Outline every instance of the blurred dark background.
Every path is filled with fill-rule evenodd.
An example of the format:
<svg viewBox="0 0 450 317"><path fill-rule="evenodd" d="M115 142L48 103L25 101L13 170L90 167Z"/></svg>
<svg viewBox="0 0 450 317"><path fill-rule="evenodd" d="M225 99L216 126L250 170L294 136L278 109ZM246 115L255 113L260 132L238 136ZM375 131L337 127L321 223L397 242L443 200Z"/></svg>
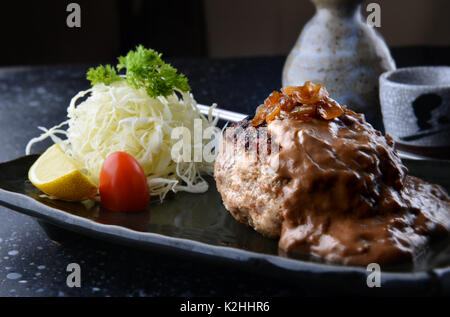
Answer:
<svg viewBox="0 0 450 317"><path fill-rule="evenodd" d="M3 43L0 54L1 60L0 64L9 65L77 63L109 61L140 44L157 49L167 56L206 56L206 46L203 7L201 0L181 1L172 0L156 1L82 0L76 1L53 0L31 1L7 1L1 2L0 17L1 38ZM66 12L67 5L72 2L78 3L81 8L81 27L69 28L65 23L70 12Z"/></svg>
<svg viewBox="0 0 450 317"><path fill-rule="evenodd" d="M286 55L292 47L303 26L314 15L314 7L309 0L167 0L162 1L142 0L44 0L38 1L2 0L0 6L0 34L2 42L0 53L0 65L17 65L83 63L92 63L112 61L138 44L142 44L164 53L164 57L207 57L216 58L225 57ZM362 7L363 14L367 15L366 9L368 2L378 2L381 6L381 26L378 30L384 37L389 45L395 49L410 46L422 48L415 51L420 55L431 55L439 64L440 56L448 55L450 43L450 0L399 0L393 1L365 1ZM81 8L81 28L69 28L66 24L66 18L70 13L65 11L70 2L78 3Z"/></svg>

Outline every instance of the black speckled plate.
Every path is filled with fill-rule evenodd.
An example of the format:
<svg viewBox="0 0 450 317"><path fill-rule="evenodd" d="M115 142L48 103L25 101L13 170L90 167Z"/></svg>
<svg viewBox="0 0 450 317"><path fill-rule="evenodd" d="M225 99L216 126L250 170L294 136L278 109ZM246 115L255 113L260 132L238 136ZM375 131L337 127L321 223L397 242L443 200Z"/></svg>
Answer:
<svg viewBox="0 0 450 317"><path fill-rule="evenodd" d="M212 179L209 179L210 189L206 194L179 193L167 198L164 203L152 202L147 211L139 213L111 213L96 205L88 209L80 203L71 203L53 200L44 197L27 179L28 170L39 155L31 155L0 164L0 204L9 208L32 216L63 229L115 242L123 243L150 250L166 251L173 254L188 255L207 260L216 260L234 264L242 268L301 283L305 283L319 289L323 287L362 292L381 292L393 294L422 294L450 293L450 250L448 241L444 241L426 252L414 265L382 268L381 281L382 287L376 290L367 287L366 281L368 273L364 267L353 267L326 263L315 258L307 257L295 259L287 258L278 252L277 241L265 238L249 228L235 221L225 209ZM441 185L450 190L450 163L442 161L404 160L412 174Z"/></svg>

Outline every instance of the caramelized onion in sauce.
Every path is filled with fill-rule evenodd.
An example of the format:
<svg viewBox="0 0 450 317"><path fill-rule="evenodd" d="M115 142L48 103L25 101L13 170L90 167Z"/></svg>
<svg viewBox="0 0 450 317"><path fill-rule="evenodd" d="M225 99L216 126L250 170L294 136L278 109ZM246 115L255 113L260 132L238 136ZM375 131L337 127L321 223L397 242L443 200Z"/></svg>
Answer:
<svg viewBox="0 0 450 317"><path fill-rule="evenodd" d="M326 120L330 120L339 116L346 110L342 107L334 100L329 98L327 90L321 85L314 84L308 81L302 86L295 86L285 87L281 89L281 93L277 91L272 92L262 105L257 108L255 115L251 123L254 127L258 126L264 123L268 123L276 119L293 119L305 122L309 122L314 118L321 118Z"/></svg>

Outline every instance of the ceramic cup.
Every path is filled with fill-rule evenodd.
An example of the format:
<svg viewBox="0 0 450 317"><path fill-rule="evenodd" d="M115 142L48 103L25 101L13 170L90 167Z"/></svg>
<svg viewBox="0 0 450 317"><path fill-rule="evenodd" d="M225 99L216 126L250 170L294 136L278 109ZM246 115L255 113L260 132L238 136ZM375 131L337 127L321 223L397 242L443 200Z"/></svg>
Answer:
<svg viewBox="0 0 450 317"><path fill-rule="evenodd" d="M444 66L416 67L402 68L384 73L379 77L380 89L380 102L385 132L392 136L401 149L409 149L413 152L418 150L424 154L443 153L450 154L450 67Z"/></svg>

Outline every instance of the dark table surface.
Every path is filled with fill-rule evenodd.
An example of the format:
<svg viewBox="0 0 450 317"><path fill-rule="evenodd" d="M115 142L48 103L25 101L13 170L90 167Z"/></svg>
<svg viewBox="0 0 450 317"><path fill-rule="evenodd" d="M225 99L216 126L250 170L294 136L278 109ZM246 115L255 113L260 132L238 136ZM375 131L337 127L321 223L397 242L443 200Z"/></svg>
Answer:
<svg viewBox="0 0 450 317"><path fill-rule="evenodd" d="M63 243L52 241L35 219L7 209L0 206L0 296L264 296L309 295L308 290L299 285L263 276L263 272L245 272L233 267L184 258L178 258L167 254L151 253L81 236L72 236ZM69 101L78 91L88 88L88 83L84 78L88 65L50 66L0 68L0 163L24 155L26 142L40 133L37 126L50 127L64 120ZM189 78L193 93L198 102L209 105L216 101L220 107L245 113L252 113L270 92L280 88L284 57L259 57L221 60L197 59L172 60L173 64ZM392 50L398 66L450 64L448 48L405 48ZM68 263L78 263L81 267L82 288L70 288L66 286ZM45 142L34 146L33 152L42 151L50 144Z"/></svg>

